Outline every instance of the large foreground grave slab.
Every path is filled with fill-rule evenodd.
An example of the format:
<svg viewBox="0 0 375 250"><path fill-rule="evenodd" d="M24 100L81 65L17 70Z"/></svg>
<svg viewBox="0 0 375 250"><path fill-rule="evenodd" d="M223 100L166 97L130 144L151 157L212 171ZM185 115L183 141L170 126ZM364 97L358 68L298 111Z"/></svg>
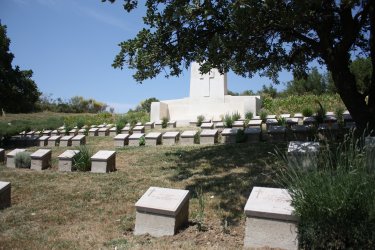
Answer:
<svg viewBox="0 0 375 250"><path fill-rule="evenodd" d="M163 143L163 145L172 145L177 144L180 136L180 133L176 131L172 131L168 132L165 132L162 137Z"/></svg>
<svg viewBox="0 0 375 250"><path fill-rule="evenodd" d="M117 147L125 147L123 146L128 145L129 141L129 134L119 134L114 137L114 146Z"/></svg>
<svg viewBox="0 0 375 250"><path fill-rule="evenodd" d="M58 170L64 172L71 172L72 170L73 164L73 160L74 156L80 152L79 150L66 150L66 151L59 155L58 157L59 161L58 166Z"/></svg>
<svg viewBox="0 0 375 250"><path fill-rule="evenodd" d="M65 147L72 146L72 138L75 136L69 135L68 136L64 136L60 139L60 143L59 146L61 147Z"/></svg>
<svg viewBox="0 0 375 250"><path fill-rule="evenodd" d="M0 209L3 209L11 206L11 183L9 182L0 181Z"/></svg>
<svg viewBox="0 0 375 250"><path fill-rule="evenodd" d="M177 231L180 228L188 223L189 205L189 190L184 190L154 187L150 187L140 199L135 203L136 211L136 220L134 234L136 235L149 234L156 237L167 236L174 235Z"/></svg>
<svg viewBox="0 0 375 250"><path fill-rule="evenodd" d="M72 146L76 146L85 145L86 143L86 136L84 135L76 135L76 136L72 138Z"/></svg>
<svg viewBox="0 0 375 250"><path fill-rule="evenodd" d="M297 217L293 215L294 209L291 205L291 198L286 189L254 187L245 206L246 221L245 230L244 247L249 248L259 248L264 247L286 249L291 250L298 249L297 230L296 221L297 223Z"/></svg>
<svg viewBox="0 0 375 250"><path fill-rule="evenodd" d="M145 137L145 145L151 146L155 146L161 144L162 136L163 135L159 132L152 132L148 133Z"/></svg>
<svg viewBox="0 0 375 250"><path fill-rule="evenodd" d="M196 137L198 132L193 130L188 130L190 131L185 131L181 133L180 140L180 144L183 145L193 145L195 142L195 137Z"/></svg>
<svg viewBox="0 0 375 250"><path fill-rule="evenodd" d="M30 155L31 159L31 166L30 168L34 170L39 170L37 171L43 170L49 167L50 167L51 163L52 150L50 149L40 149Z"/></svg>
<svg viewBox="0 0 375 250"><path fill-rule="evenodd" d="M105 150L101 150L94 154L91 158L91 172L94 173L105 173L115 171L116 167L116 152L114 151Z"/></svg>
<svg viewBox="0 0 375 250"><path fill-rule="evenodd" d="M293 166L301 167L303 169L316 168L317 166L317 159L320 147L319 142L310 142L296 141L292 141L290 142L289 142L287 154L289 163L293 164Z"/></svg>
<svg viewBox="0 0 375 250"><path fill-rule="evenodd" d="M7 159L6 166L9 168L16 168L15 163L15 162L14 158L17 153L21 152L25 152L27 150L25 149L14 149L14 150L8 153L7 155Z"/></svg>
<svg viewBox="0 0 375 250"><path fill-rule="evenodd" d="M206 145L210 144L214 144L217 143L218 139L218 130L216 129L205 129L201 131L200 136L200 144Z"/></svg>

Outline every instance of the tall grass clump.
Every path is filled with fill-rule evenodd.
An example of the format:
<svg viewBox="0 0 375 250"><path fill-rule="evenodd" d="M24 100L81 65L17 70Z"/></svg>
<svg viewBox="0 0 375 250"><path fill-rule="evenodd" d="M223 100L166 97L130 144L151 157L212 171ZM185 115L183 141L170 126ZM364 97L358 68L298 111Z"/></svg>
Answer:
<svg viewBox="0 0 375 250"><path fill-rule="evenodd" d="M300 249L375 249L375 165L366 165L366 146L364 146L364 136L357 138L352 131L345 138L343 142L337 145L324 145L317 158L311 159L311 166L303 169L291 159L282 154L278 154L286 163L284 168L278 170L278 181L287 188L292 198L292 204L299 219L298 226L298 234Z"/></svg>
<svg viewBox="0 0 375 250"><path fill-rule="evenodd" d="M232 115L232 121L239 121L237 120L241 119L241 114L240 116L239 112L234 112Z"/></svg>
<svg viewBox="0 0 375 250"><path fill-rule="evenodd" d="M167 117L163 117L162 120L162 128L167 128L169 120L169 118Z"/></svg>
<svg viewBox="0 0 375 250"><path fill-rule="evenodd" d="M343 125L344 121L343 116L344 110L345 109L341 107L337 107L335 110L335 115L337 119L337 122L340 124L338 125Z"/></svg>
<svg viewBox="0 0 375 250"><path fill-rule="evenodd" d="M263 122L267 122L266 121L268 114L267 110L262 109L260 112L260 118Z"/></svg>
<svg viewBox="0 0 375 250"><path fill-rule="evenodd" d="M75 154L73 158L73 170L79 171L83 171L83 172L92 170L91 169L91 157L93 154L93 150L85 145L81 145L83 146L78 147L79 153Z"/></svg>
<svg viewBox="0 0 375 250"><path fill-rule="evenodd" d="M196 126L199 127L201 126L205 118L203 115L199 115L197 118L197 121Z"/></svg>
<svg viewBox="0 0 375 250"><path fill-rule="evenodd" d="M251 120L253 117L253 113L251 112L246 112L245 115L245 119L247 120Z"/></svg>
<svg viewBox="0 0 375 250"><path fill-rule="evenodd" d="M223 122L224 122L224 126L227 128L232 128L234 120L233 122L233 120L232 116L228 114L227 113L224 117Z"/></svg>
<svg viewBox="0 0 375 250"><path fill-rule="evenodd" d="M326 116L326 110L323 106L319 101L316 101L316 102L318 105L318 107L316 111L316 120L318 124L319 124L323 123L324 119Z"/></svg>
<svg viewBox="0 0 375 250"><path fill-rule="evenodd" d="M311 117L313 114L313 110L311 108L307 107L305 107L302 111L302 115L305 117Z"/></svg>
<svg viewBox="0 0 375 250"><path fill-rule="evenodd" d="M16 168L30 168L31 166L31 157L29 152L19 152L15 155L14 159Z"/></svg>

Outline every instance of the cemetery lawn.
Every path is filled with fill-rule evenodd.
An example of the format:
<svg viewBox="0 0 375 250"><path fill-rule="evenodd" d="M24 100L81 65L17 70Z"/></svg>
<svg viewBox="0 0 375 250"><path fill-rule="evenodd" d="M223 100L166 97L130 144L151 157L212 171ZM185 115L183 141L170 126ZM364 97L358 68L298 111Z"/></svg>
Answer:
<svg viewBox="0 0 375 250"><path fill-rule="evenodd" d="M207 249L214 248L237 249L243 246L245 216L243 211L244 206L253 186L276 186L272 169L278 164L268 152L273 152L276 144L264 143L244 144L205 146L168 146L127 148L117 149L116 172L105 174L94 174L87 172L62 173L57 171L57 156L68 148L54 148L52 155L52 168L40 172L22 169L9 169L0 164L0 180L12 182L12 207L0 211L0 249L115 249L143 249L147 248L152 249ZM150 236L133 236L135 217L134 204L150 186L187 189L192 191L189 214L189 226L172 237L154 238ZM115 150L112 137L88 137L87 143L95 152L102 149ZM276 146L285 151L286 142ZM203 201L204 209L198 198ZM36 147L27 150L35 151Z"/></svg>

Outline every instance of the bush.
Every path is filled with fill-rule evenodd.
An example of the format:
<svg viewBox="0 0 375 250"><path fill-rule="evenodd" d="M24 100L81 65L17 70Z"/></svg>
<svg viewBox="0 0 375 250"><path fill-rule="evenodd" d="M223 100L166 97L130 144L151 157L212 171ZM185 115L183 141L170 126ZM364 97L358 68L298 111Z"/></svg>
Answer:
<svg viewBox="0 0 375 250"><path fill-rule="evenodd" d="M169 118L165 117L163 117L162 120L162 128L167 128L169 120Z"/></svg>
<svg viewBox="0 0 375 250"><path fill-rule="evenodd" d="M311 108L307 107L302 110L302 115L305 117L311 117L313 114L313 110Z"/></svg>
<svg viewBox="0 0 375 250"><path fill-rule="evenodd" d="M197 118L197 121L196 126L200 127L201 126L203 121L204 121L205 117L203 115L199 115Z"/></svg>
<svg viewBox="0 0 375 250"><path fill-rule="evenodd" d="M278 115L277 120L279 126L285 126L286 124L286 118L279 116Z"/></svg>
<svg viewBox="0 0 375 250"><path fill-rule="evenodd" d="M251 112L247 112L245 115L245 119L250 120L253 118L253 113Z"/></svg>
<svg viewBox="0 0 375 250"><path fill-rule="evenodd" d="M83 118L79 118L76 123L77 128L80 129L85 125L85 120Z"/></svg>
<svg viewBox="0 0 375 250"><path fill-rule="evenodd" d="M236 112L232 114L232 121L239 121L237 120L241 119L241 115L237 112Z"/></svg>
<svg viewBox="0 0 375 250"><path fill-rule="evenodd" d="M84 145L83 145L78 148L78 149L80 152L76 154L75 155L73 158L73 170L82 171L90 171L91 169L91 157L93 154L92 150L88 147Z"/></svg>
<svg viewBox="0 0 375 250"><path fill-rule="evenodd" d="M267 122L266 121L268 115L268 112L267 111L263 109L263 110L260 111L260 118L263 122Z"/></svg>
<svg viewBox="0 0 375 250"><path fill-rule="evenodd" d="M14 159L16 168L30 168L31 166L31 157L29 152L19 152L15 155Z"/></svg>
<svg viewBox="0 0 375 250"><path fill-rule="evenodd" d="M145 142L145 137L143 136L139 138L139 146L144 146L146 141Z"/></svg>
<svg viewBox="0 0 375 250"><path fill-rule="evenodd" d="M227 128L232 128L233 124L233 119L231 115L227 114L224 116L224 126Z"/></svg>
<svg viewBox="0 0 375 250"><path fill-rule="evenodd" d="M375 165L365 166L365 149L363 145L364 137L356 139L352 133L346 137L342 144L323 147L318 157L318 162L313 162L310 171L305 171L284 156L287 167L279 172L278 179L282 185L286 185L292 198L292 204L299 219L298 226L300 249L375 249L375 190L373 184L375 180Z"/></svg>

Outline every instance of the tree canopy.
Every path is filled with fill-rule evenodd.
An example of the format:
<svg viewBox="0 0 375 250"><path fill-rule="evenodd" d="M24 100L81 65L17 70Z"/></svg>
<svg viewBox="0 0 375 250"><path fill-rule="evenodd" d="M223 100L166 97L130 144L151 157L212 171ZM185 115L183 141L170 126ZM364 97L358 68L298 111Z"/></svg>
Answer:
<svg viewBox="0 0 375 250"><path fill-rule="evenodd" d="M375 128L375 86L374 74L371 75L368 92L362 93L357 87L354 75L349 68L351 60L357 56L371 58L372 69L375 62L375 1L367 0L260 0L221 0L217 1L203 0L178 1L156 0L147 0L145 4L147 9L144 18L145 27L134 38L120 43L120 51L112 65L117 68L129 67L137 70L133 77L139 81L154 77L163 72L167 75L178 75L194 61L201 63L201 72L206 73L212 68L217 68L222 72L232 70L238 75L250 77L259 72L277 81L278 72L282 69L290 70L297 76L304 75L308 69L309 63L315 61L325 65L331 73L336 89L359 127L363 129L369 122L371 128ZM128 12L137 7L138 0L124 0L124 8Z"/></svg>
<svg viewBox="0 0 375 250"><path fill-rule="evenodd" d="M0 108L8 112L16 113L25 112L30 112L35 110L35 105L39 98L40 94L36 84L31 78L34 73L30 70L22 70L17 66L13 69L12 63L14 56L9 50L10 40L7 36L6 29L8 28L0 23L0 94Z"/></svg>

